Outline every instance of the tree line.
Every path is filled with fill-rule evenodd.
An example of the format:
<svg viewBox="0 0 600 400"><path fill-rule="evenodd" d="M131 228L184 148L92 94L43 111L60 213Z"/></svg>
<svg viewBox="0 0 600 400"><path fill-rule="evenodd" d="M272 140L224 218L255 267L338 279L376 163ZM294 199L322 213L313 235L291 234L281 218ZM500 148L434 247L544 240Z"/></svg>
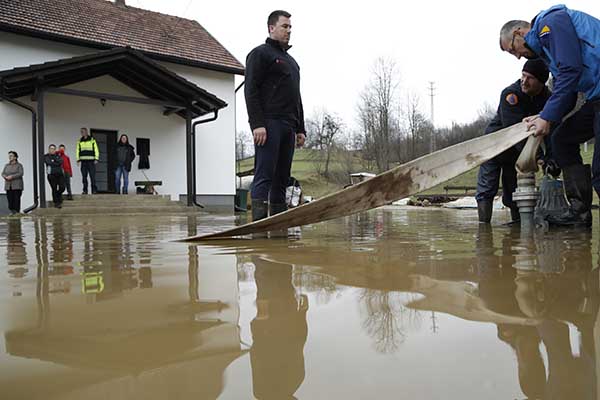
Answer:
<svg viewBox="0 0 600 400"><path fill-rule="evenodd" d="M307 137L307 147L313 150L316 172L325 178L348 181L348 173L357 172L357 168L372 172L379 173L429 153L482 135L494 112L489 106L480 110L472 122L460 124L455 123L450 127L436 129L423 111L419 97L409 91L402 88L400 84L398 68L393 60L379 58L373 64L370 79L360 93L356 107L357 113L356 128L351 129L338 114L323 107L318 108L306 119ZM241 132L238 136L236 146L238 159L247 158L253 154L252 138L250 134Z"/></svg>

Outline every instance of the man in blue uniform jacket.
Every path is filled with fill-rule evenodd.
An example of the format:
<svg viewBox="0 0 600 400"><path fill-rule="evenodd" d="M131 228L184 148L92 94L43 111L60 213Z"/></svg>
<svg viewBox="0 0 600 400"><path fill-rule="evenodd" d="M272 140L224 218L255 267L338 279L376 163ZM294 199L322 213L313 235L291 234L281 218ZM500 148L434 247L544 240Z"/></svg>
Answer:
<svg viewBox="0 0 600 400"><path fill-rule="evenodd" d="M527 61L523 66L521 78L503 90L501 94L497 113L485 130L485 135L494 132L520 122L526 117L538 114L543 108L551 93L545 85L549 75L548 69L543 61L536 59ZM478 206L479 221L488 224L491 220L494 198L498 192L500 179L502 179L503 193L503 202L505 206L510 208L513 222L519 220L519 213L516 204L512 199L512 194L516 188L517 180L515 165L524 143L520 143L481 165L478 176L476 198Z"/></svg>
<svg viewBox="0 0 600 400"><path fill-rule="evenodd" d="M531 23L518 20L509 21L502 28L500 34L500 48L516 57L540 58L547 64L554 78L554 86L552 95L538 116L526 118L529 127L535 130L535 135L546 136L555 127L551 136L551 140L555 158L562 170L565 183L565 191L571 207L568 212L548 222L560 225L591 225L591 217L592 185L600 196L600 146L595 146L591 176L589 166L583 165L579 150L579 144L591 139L600 137L600 20L582 12L569 9L563 5L556 5L538 14ZM563 120L575 105L578 93L585 95L586 103L580 110L570 118Z"/></svg>

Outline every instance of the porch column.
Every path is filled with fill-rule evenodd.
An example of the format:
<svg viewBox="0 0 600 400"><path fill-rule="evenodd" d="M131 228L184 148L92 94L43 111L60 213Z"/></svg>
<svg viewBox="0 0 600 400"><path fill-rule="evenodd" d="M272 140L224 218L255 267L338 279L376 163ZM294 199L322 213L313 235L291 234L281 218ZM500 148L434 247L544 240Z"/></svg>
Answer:
<svg viewBox="0 0 600 400"><path fill-rule="evenodd" d="M195 172L193 169L193 159L194 155L193 152L194 150L192 144L192 113L188 105L186 109L186 168L187 190L187 206L192 207L194 203L193 202L195 199L191 196L195 196L194 189L193 181Z"/></svg>
<svg viewBox="0 0 600 400"><path fill-rule="evenodd" d="M44 158L45 150L45 133L44 129L45 125L44 106L44 89L40 87L37 87L36 92L37 107L38 137L38 180L40 207L45 209L47 206L46 202L45 179L46 175L45 170Z"/></svg>

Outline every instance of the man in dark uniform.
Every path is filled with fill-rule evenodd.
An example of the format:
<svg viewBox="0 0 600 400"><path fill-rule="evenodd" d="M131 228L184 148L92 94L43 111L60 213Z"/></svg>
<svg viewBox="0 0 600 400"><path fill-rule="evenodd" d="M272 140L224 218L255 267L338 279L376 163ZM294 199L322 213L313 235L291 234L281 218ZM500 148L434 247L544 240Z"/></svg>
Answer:
<svg viewBox="0 0 600 400"><path fill-rule="evenodd" d="M255 144L255 173L251 191L253 220L257 220L285 211L287 207L285 199L286 188L291 172L291 166L295 146L303 146L305 139L305 134L303 108L300 93L300 78L299 67L295 60L288 54L291 31L290 13L278 10L271 13L268 18L269 37L264 44L254 49L247 55L245 77L245 96L250 126L252 130Z"/></svg>
<svg viewBox="0 0 600 400"><path fill-rule="evenodd" d="M522 57L531 58L540 57L549 67L555 81L553 94L539 115L526 120L530 128L535 128L535 135L547 136L555 126L551 138L556 160L563 171L566 196L570 204L570 209L564 214L548 220L556 225L578 225L591 226L592 185L600 196L600 146L595 146L592 169L593 180L588 165L583 165L578 145L594 137L600 142L600 79L600 20L582 12L569 9L563 5L557 5L539 13L531 23L520 20L513 20L506 23L500 31L500 48L520 59ZM582 93L587 101L585 105L569 119L563 120L575 105L578 93Z"/></svg>
<svg viewBox="0 0 600 400"><path fill-rule="evenodd" d="M522 71L522 77L514 83L503 90L500 98L500 102L496 115L485 130L486 134L494 132L520 122L526 117L538 114L543 108L550 95L550 90L544 85L550 75L543 61L539 60L527 60ZM513 222L519 220L518 208L512 198L512 194L516 188L517 181L515 165L524 143L520 143L481 165L478 176L476 199L478 206L479 222L489 223L491 220L494 198L498 192L500 179L502 178L503 194L503 204L510 208Z"/></svg>

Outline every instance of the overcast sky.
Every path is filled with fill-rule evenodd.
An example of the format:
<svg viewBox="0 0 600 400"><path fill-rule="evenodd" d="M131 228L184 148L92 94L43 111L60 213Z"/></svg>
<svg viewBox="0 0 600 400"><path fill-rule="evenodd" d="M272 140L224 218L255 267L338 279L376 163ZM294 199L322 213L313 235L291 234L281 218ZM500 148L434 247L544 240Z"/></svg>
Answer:
<svg viewBox="0 0 600 400"><path fill-rule="evenodd" d="M196 20L201 24L244 64L248 52L266 39L266 18L273 9L283 9L291 12L293 26L290 52L300 65L302 92L306 116L310 116L315 108L324 107L339 114L350 127L356 126L356 105L359 93L368 81L374 60L382 56L396 60L400 75L401 88L418 94L424 114L430 115L428 91L429 81L435 81L435 123L437 127L447 126L454 122L468 122L474 118L486 102L496 109L501 90L520 77L523 62L499 50L498 33L503 23L510 19L531 19L540 11L558 3L551 1L538 0L470 1L464 0L444 1L440 0L392 1L374 0L355 2L304 0L261 1L127 0L130 5ZM600 1L572 0L566 5L600 18ZM242 90L238 94L238 129L248 129Z"/></svg>

